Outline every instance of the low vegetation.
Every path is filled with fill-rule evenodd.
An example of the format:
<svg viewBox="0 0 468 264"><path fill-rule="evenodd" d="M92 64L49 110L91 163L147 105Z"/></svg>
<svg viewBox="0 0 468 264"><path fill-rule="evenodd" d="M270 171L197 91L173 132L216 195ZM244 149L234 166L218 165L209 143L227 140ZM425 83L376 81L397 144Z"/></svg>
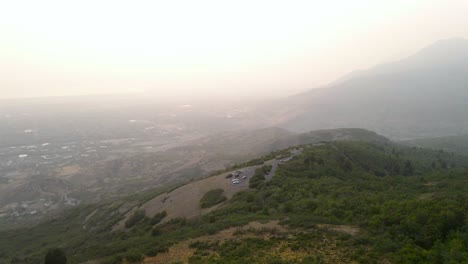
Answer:
<svg viewBox="0 0 468 264"><path fill-rule="evenodd" d="M200 207L203 208L209 208L216 205L221 203L228 199L223 195L224 191L223 189L215 189L209 191L201 198L200 203Z"/></svg>
<svg viewBox="0 0 468 264"><path fill-rule="evenodd" d="M265 165L261 167L257 169L256 169L254 174L250 180L249 183L249 187L252 188L258 188L266 179L266 174L267 176L270 172L272 168L272 166L270 165Z"/></svg>
<svg viewBox="0 0 468 264"><path fill-rule="evenodd" d="M111 231L113 226L132 208L124 203L105 204L82 207L68 212L62 216L32 228L2 233L0 237L0 263L40 263L45 255L45 248L63 246L71 263L77 263L92 259L100 259L107 263L119 263L124 259L132 261L144 256L163 254L173 245L179 242L214 234L232 227L241 227L253 221L279 220L288 233L272 230L254 231L250 234L240 232L227 243L201 242L190 245L196 251L189 259L190 263L379 263L465 263L468 259L468 180L467 159L450 153L401 146L391 143L334 142L313 146L305 146L302 154L279 166L271 181L260 181L255 188L235 194L224 206L201 217L188 219L183 218L169 219L158 225L138 210L128 219L132 227L124 231ZM212 206L223 200L222 190L212 190L206 194L199 205ZM333 227L349 226L360 232L347 233ZM266 175L269 170L268 166L258 169L258 175ZM448 166L432 166L443 160Z"/></svg>
<svg viewBox="0 0 468 264"><path fill-rule="evenodd" d="M67 263L67 259L64 251L58 248L53 248L55 249L50 249L48 250L44 260L44 264L65 264Z"/></svg>
<svg viewBox="0 0 468 264"><path fill-rule="evenodd" d="M145 219L146 215L144 210L138 210L125 222L125 226L126 228L130 228L132 227L137 223L142 220Z"/></svg>
<svg viewBox="0 0 468 264"><path fill-rule="evenodd" d="M160 223L167 215L167 212L165 211L158 213L151 218L150 223L151 225L155 225Z"/></svg>
<svg viewBox="0 0 468 264"><path fill-rule="evenodd" d="M463 135L451 136L444 137L434 138L417 139L401 142L404 144L426 148L438 150L442 150L468 156L468 134Z"/></svg>

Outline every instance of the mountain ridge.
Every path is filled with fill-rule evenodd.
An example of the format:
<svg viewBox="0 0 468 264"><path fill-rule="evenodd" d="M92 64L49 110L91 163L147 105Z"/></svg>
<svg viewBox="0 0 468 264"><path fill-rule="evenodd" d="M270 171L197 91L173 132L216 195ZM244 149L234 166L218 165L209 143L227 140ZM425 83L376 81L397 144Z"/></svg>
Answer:
<svg viewBox="0 0 468 264"><path fill-rule="evenodd" d="M272 125L282 127L297 132L321 129L329 129L341 127L360 127L377 132L393 139L406 139L441 136L468 132L468 118L464 113L468 103L468 90L466 86L468 80L468 40L447 40L427 47L415 55L394 63L386 64L369 69L366 73L319 89L314 89L276 102L263 110L263 115ZM445 52L453 54L445 58L439 55ZM456 50L451 50L453 45L463 47Z"/></svg>

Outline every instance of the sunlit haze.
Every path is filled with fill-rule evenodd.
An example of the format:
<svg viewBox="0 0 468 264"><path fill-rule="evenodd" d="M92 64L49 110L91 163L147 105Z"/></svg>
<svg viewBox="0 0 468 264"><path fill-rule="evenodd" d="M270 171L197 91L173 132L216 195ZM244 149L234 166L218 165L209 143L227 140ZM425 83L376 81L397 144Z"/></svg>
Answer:
<svg viewBox="0 0 468 264"><path fill-rule="evenodd" d="M0 92L1 98L147 92L159 96L275 96L290 95L328 83L356 69L364 69L383 62L401 59L440 39L468 36L468 1L460 0L326 1L93 1L45 1L3 1L0 5Z"/></svg>

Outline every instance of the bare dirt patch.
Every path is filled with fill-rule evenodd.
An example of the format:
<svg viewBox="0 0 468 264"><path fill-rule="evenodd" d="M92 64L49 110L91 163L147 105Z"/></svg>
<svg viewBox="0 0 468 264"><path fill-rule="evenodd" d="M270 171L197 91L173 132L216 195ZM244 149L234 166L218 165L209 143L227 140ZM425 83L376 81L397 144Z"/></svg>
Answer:
<svg viewBox="0 0 468 264"><path fill-rule="evenodd" d="M167 213L166 221L173 218L183 217L188 218L198 216L213 210L220 205L205 209L200 208L200 199L209 191L215 189L223 189L223 195L230 199L236 193L248 189L248 186L233 185L230 180L226 178L227 173L219 175L215 176L185 185L169 193L160 195L144 204L141 208L145 210L148 216L152 216L159 212L166 211Z"/></svg>
<svg viewBox="0 0 468 264"><path fill-rule="evenodd" d="M248 230L253 229L260 230L264 228L274 229L274 228L281 232L286 232L287 230L283 227L279 225L279 221L270 221L266 223L254 222L250 223L242 227L235 227L224 230L216 234L204 236L194 239L187 240L176 244L170 247L168 252L164 253L161 253L154 257L146 257L143 263L148 264L154 264L180 262L187 263L190 256L192 256L195 251L195 249L189 247L190 244L196 241L207 241L211 242L216 241L223 243L229 239L237 238L256 237L262 237L266 238L269 234L257 234L250 232L240 235L235 235L235 232L241 230Z"/></svg>
<svg viewBox="0 0 468 264"><path fill-rule="evenodd" d="M231 179L227 179L226 177L230 172L211 177L187 184L174 190L169 193L162 194L154 198L142 205L139 209L144 210L147 216L151 217L160 212L166 211L167 215L161 223L163 223L175 218L190 218L205 214L214 210L222 206L225 202L209 208L203 209L200 206L200 199L209 191L215 189L223 189L223 195L227 197L227 202L236 193L248 189L248 183L235 185L236 184L232 184ZM125 218L114 227L114 230L123 228L125 222L133 211L133 210L127 214ZM258 166L244 168L244 170L255 170Z"/></svg>
<svg viewBox="0 0 468 264"><path fill-rule="evenodd" d="M433 199L436 195L435 193L425 193L418 196L419 201L420 200L429 200Z"/></svg>
<svg viewBox="0 0 468 264"><path fill-rule="evenodd" d="M323 224L319 224L321 225L316 225L320 228L328 229L331 230L348 234L354 236L355 236L361 232L361 230L357 227L345 225L335 225Z"/></svg>

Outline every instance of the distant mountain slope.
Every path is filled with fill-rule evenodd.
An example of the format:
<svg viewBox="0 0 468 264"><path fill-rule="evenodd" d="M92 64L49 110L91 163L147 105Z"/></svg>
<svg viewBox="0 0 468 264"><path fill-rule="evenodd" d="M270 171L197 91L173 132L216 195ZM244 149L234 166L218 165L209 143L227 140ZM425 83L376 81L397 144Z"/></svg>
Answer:
<svg viewBox="0 0 468 264"><path fill-rule="evenodd" d="M468 134L463 135L451 136L444 137L419 139L413 140L403 141L402 143L406 144L420 147L446 151L468 156Z"/></svg>
<svg viewBox="0 0 468 264"><path fill-rule="evenodd" d="M404 139L441 136L468 132L468 116L465 111L468 107L468 40L458 39L453 39L438 42L403 60L379 66L372 69L354 74L335 83L320 89L314 89L308 92L287 98L270 106L265 115L273 124L295 131L304 131L342 127L360 127L372 130L395 139Z"/></svg>

